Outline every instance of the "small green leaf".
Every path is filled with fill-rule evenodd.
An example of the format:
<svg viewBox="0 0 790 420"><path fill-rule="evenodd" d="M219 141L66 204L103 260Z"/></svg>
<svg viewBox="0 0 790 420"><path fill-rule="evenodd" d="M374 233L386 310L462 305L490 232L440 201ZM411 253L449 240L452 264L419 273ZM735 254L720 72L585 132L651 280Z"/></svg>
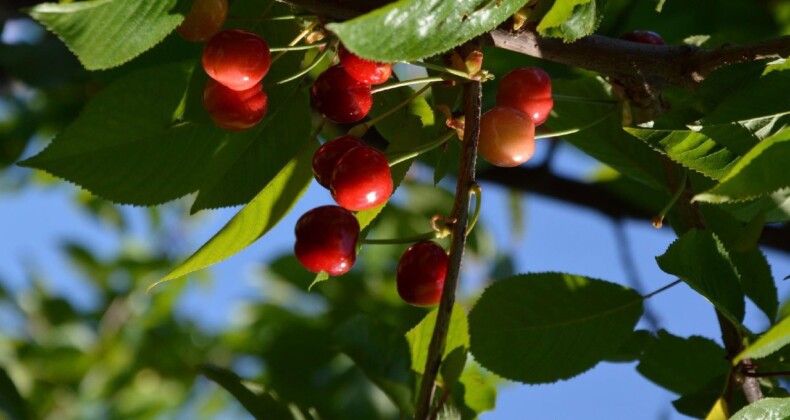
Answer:
<svg viewBox="0 0 790 420"><path fill-rule="evenodd" d="M4 413L8 416L10 420L23 420L29 418L28 411L25 401L18 391L15 385L4 369L0 368L0 413Z"/></svg>
<svg viewBox="0 0 790 420"><path fill-rule="evenodd" d="M400 0L349 21L327 25L328 29L335 33L349 50L365 58L385 62L406 61L419 59L441 53L494 28L508 18L525 4L526 0L460 0L449 2L438 2L434 0Z"/></svg>
<svg viewBox="0 0 790 420"><path fill-rule="evenodd" d="M694 201L702 201L714 203L737 201L742 201L773 193L781 189L790 188L790 177L787 173L787 162L790 162L790 129L786 129L762 141L739 160L715 187L694 197Z"/></svg>
<svg viewBox="0 0 790 420"><path fill-rule="evenodd" d="M456 385L455 392L463 395L462 401L465 406L476 414L495 409L497 391L496 384L500 379L494 375L486 371L476 362L473 360L468 363Z"/></svg>
<svg viewBox="0 0 790 420"><path fill-rule="evenodd" d="M423 373L425 367L429 345L432 335L438 313L438 309L434 309L429 313L413 328L406 334L406 338L410 346L411 354L411 368L418 373ZM460 347L465 349L469 347L469 341L468 322L465 310L461 306L456 304L453 308L449 326L443 359L447 357L453 350Z"/></svg>
<svg viewBox="0 0 790 420"><path fill-rule="evenodd" d="M790 409L790 398L764 398L749 405L740 410L731 417L731 420L786 420Z"/></svg>
<svg viewBox="0 0 790 420"><path fill-rule="evenodd" d="M765 357L775 352L790 343L790 318L785 318L770 329L733 359L733 364L736 364L745 358L755 358L757 359Z"/></svg>
<svg viewBox="0 0 790 420"><path fill-rule="evenodd" d="M539 273L518 276L496 282L487 288L469 315L472 354L486 368L503 377L527 383L547 383L575 376L593 367L607 356L614 353L631 334L642 313L642 297L629 288L601 280L561 273Z"/></svg>
<svg viewBox="0 0 790 420"><path fill-rule="evenodd" d="M661 329L656 338L645 350L639 360L637 371L653 382L671 391L682 395L694 392L704 387L714 378L726 374L729 368L724 349L710 339L694 336L687 338L675 336Z"/></svg>
<svg viewBox="0 0 790 420"><path fill-rule="evenodd" d="M154 285L183 276L221 261L235 254L255 242L277 224L290 210L306 190L313 178L312 169L312 157L317 147L317 142L311 142L279 172L275 178L248 204L237 213L226 225L195 253Z"/></svg>
<svg viewBox="0 0 790 420"><path fill-rule="evenodd" d="M561 0L554 2L551 8L544 16L537 27L538 32L544 36L561 38L567 42L572 42L584 36L591 34L596 30L602 19L606 4L606 0Z"/></svg>
<svg viewBox="0 0 790 420"><path fill-rule="evenodd" d="M440 369L440 375L445 389L452 389L460 378L466 364L468 351L465 347L457 347L447 354L441 364Z"/></svg>
<svg viewBox="0 0 790 420"><path fill-rule="evenodd" d="M38 5L29 10L30 15L57 35L77 57L87 70L98 70L111 68L123 64L157 44L176 28L183 19L183 15L173 12L178 0L92 0L69 3L46 3Z"/></svg>
<svg viewBox="0 0 790 420"><path fill-rule="evenodd" d="M414 374L409 368L409 354L408 345L404 337L386 325L381 323L366 315L357 315L341 325L334 333L334 339L340 347L362 370L401 410L406 415L411 415L414 410L413 398Z"/></svg>
<svg viewBox="0 0 790 420"><path fill-rule="evenodd" d="M671 244L664 254L656 258L659 266L664 272L677 276L710 301L726 316L737 325L741 324L745 310L744 294L740 284L740 280L727 251L716 235L709 231L701 230L691 230Z"/></svg>

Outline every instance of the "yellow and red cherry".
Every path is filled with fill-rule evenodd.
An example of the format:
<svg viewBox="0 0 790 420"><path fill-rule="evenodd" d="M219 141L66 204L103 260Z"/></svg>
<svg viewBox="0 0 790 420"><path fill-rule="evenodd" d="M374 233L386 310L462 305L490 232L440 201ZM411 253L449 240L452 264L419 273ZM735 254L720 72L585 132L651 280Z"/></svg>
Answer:
<svg viewBox="0 0 790 420"><path fill-rule="evenodd" d="M535 149L535 125L530 117L521 111L513 108L497 106L482 115L480 122L480 131L478 152L485 160L494 165L502 167L512 167L520 165L532 157Z"/></svg>
<svg viewBox="0 0 790 420"><path fill-rule="evenodd" d="M523 67L511 71L503 77L498 87L496 105L518 109L530 116L536 126L542 124L548 117L553 107L551 80L550 76L542 69L535 67Z"/></svg>
<svg viewBox="0 0 790 420"><path fill-rule="evenodd" d="M332 173L332 177L329 186L332 196L339 205L348 210L359 211L375 207L387 201L392 194L394 186L389 165L385 155L379 151L369 146L359 146L351 149L341 157Z"/></svg>
<svg viewBox="0 0 790 420"><path fill-rule="evenodd" d="M313 173L318 183L326 188L329 188L332 174L336 167L340 158L353 148L366 145L359 138L349 135L345 135L328 141L321 146L315 153L313 157L312 164Z"/></svg>
<svg viewBox="0 0 790 420"><path fill-rule="evenodd" d="M211 78L233 90L246 90L260 83L270 68L271 62L271 55L267 43L258 35L242 30L233 29L222 31L211 37L204 47L202 55L202 63L205 71Z"/></svg>
<svg viewBox="0 0 790 420"><path fill-rule="evenodd" d="M357 242L359 237L360 226L355 216L348 211L338 206L328 205L315 208L302 215L296 224L295 231L296 241L294 247L294 253L299 262L308 270L316 273L324 271L333 276L341 275L349 271L355 263Z"/></svg>
<svg viewBox="0 0 790 420"><path fill-rule="evenodd" d="M255 85L248 89L240 91L232 90L212 79L209 79L204 89L203 102L205 108L216 125L227 130L238 131L253 127L263 119L267 111L267 96L260 85Z"/></svg>
<svg viewBox="0 0 790 420"><path fill-rule="evenodd" d="M359 81L353 78L338 64L329 68L318 76L311 89L312 101L317 110L332 121L343 124L349 124L363 119L371 109L373 103L370 85Z"/></svg>
<svg viewBox="0 0 790 420"><path fill-rule="evenodd" d="M400 296L405 302L417 306L428 306L438 304L442 295L449 258L442 247L431 241L422 241L414 244L405 251L399 261L396 277L397 290Z"/></svg>
<svg viewBox="0 0 790 420"><path fill-rule="evenodd" d="M341 44L339 48L338 53L340 64L349 75L360 82L372 85L383 83L389 79L392 73L392 63L387 63L375 62L370 60L364 59L350 52Z"/></svg>
<svg viewBox="0 0 790 420"><path fill-rule="evenodd" d="M227 16L228 4L227 0L195 0L189 12L185 16L183 21L177 28L178 33L187 40L195 42L201 42L208 39L219 31Z"/></svg>
<svg viewBox="0 0 790 420"><path fill-rule="evenodd" d="M636 30L625 34L620 37L621 39L633 42L646 44L659 45L664 45L665 43L662 37L658 33L651 31L646 31Z"/></svg>

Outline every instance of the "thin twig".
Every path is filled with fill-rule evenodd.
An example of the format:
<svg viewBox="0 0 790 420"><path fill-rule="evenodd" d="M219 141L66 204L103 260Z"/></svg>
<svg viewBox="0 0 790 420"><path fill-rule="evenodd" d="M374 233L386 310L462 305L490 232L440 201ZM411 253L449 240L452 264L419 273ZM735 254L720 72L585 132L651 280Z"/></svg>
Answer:
<svg viewBox="0 0 790 420"><path fill-rule="evenodd" d="M614 231L616 238L619 257L628 282L632 287L641 293L645 288L637 269L631 251L631 246L623 220L616 220L614 223ZM655 331L659 329L660 325L660 321L657 315L649 307L645 306L644 311L644 318L651 330Z"/></svg>

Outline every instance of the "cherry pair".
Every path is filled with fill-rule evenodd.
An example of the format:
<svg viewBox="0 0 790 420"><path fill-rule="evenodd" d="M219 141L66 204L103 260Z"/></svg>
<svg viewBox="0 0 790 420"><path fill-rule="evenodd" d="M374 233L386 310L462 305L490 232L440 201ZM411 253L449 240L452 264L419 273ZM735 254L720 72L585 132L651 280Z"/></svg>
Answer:
<svg viewBox="0 0 790 420"><path fill-rule="evenodd" d="M504 76L498 88L496 106L481 116L480 125L479 153L487 161L497 166L512 167L524 163L534 154L535 144L535 128L546 120L553 106L550 77L544 70L534 67L524 67L512 71Z"/></svg>

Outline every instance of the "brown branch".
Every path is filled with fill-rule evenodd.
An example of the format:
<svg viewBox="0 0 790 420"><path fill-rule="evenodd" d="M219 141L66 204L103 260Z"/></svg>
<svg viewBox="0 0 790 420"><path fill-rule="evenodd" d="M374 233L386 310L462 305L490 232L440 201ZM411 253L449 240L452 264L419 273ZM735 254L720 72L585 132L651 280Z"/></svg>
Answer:
<svg viewBox="0 0 790 420"><path fill-rule="evenodd" d="M415 419L421 420L429 418L435 383L444 351L458 283L467 234L467 226L469 215L469 192L475 181L475 165L477 157L477 148L482 100L481 82L468 82L464 87L465 119L464 139L454 205L452 212L453 225L448 266L444 287L429 348L425 367L418 396Z"/></svg>

